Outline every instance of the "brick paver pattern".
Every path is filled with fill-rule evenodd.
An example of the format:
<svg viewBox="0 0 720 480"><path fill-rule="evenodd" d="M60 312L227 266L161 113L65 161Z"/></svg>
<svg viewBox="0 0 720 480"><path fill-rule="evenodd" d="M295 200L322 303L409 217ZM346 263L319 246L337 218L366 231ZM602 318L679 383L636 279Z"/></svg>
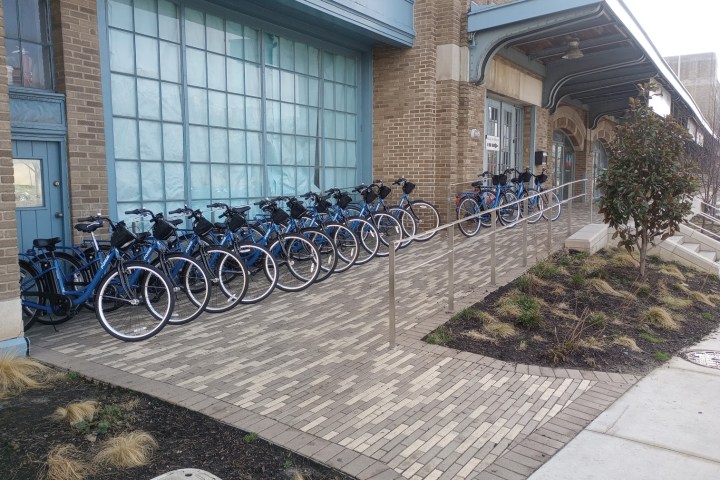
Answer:
<svg viewBox="0 0 720 480"><path fill-rule="evenodd" d="M295 294L277 292L259 305L238 307L227 315L204 315L187 326L168 326L153 339L139 343L122 343L107 335L91 316L84 315L58 327L59 333L45 326L31 329L32 344L74 359L83 360L207 396L221 407L237 406L289 428L256 433L282 445L286 432L304 432L383 463L406 479L525 478L635 381L635 377L510 364L485 357L426 344L419 339L446 320L447 262L446 257L416 270L397 276L398 346L391 351L388 346L388 259L378 259ZM465 239L457 234L455 242L456 310L477 301L494 288L489 285L489 239ZM498 284L505 284L522 272L521 227L497 233ZM446 249L446 239L440 236L428 243L415 244L397 254L398 272L422 263ZM546 249L547 222L529 227L529 265ZM554 225L554 247L559 247L568 233L564 214ZM588 222L587 210L578 204L574 210L573 231ZM564 411L573 411L576 422L555 420ZM600 393L588 392L595 387L604 387Z"/></svg>

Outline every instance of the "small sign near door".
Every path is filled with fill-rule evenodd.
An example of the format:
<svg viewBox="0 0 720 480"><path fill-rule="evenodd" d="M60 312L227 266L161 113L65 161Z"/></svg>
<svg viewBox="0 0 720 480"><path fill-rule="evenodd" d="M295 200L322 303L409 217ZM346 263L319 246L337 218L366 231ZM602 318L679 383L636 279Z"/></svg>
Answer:
<svg viewBox="0 0 720 480"><path fill-rule="evenodd" d="M485 149L488 151L499 151L500 147L500 136L486 135Z"/></svg>

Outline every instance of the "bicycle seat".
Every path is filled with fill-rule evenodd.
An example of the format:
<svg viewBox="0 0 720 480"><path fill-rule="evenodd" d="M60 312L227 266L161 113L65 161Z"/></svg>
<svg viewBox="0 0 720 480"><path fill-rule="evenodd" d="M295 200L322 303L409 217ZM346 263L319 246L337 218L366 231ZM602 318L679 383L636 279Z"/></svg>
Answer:
<svg viewBox="0 0 720 480"><path fill-rule="evenodd" d="M251 206L247 205L246 206L238 207L234 207L233 206L232 211L236 213L242 214L249 211L251 208Z"/></svg>
<svg viewBox="0 0 720 480"><path fill-rule="evenodd" d="M86 233L90 233L93 232L102 226L101 224L97 223L81 223L75 225L74 228L79 231Z"/></svg>
<svg viewBox="0 0 720 480"><path fill-rule="evenodd" d="M227 225L223 222L215 222L214 224L214 228L220 230L225 230Z"/></svg>
<svg viewBox="0 0 720 480"><path fill-rule="evenodd" d="M173 219L167 220L169 223L175 226L177 226L185 222L183 221L185 220L177 218L179 219Z"/></svg>
<svg viewBox="0 0 720 480"><path fill-rule="evenodd" d="M479 188L484 186L484 182L482 181L476 181L471 184L472 187Z"/></svg>
<svg viewBox="0 0 720 480"><path fill-rule="evenodd" d="M46 249L50 251L54 250L56 245L62 242L62 238L56 237L46 239L33 239L33 246L37 248Z"/></svg>

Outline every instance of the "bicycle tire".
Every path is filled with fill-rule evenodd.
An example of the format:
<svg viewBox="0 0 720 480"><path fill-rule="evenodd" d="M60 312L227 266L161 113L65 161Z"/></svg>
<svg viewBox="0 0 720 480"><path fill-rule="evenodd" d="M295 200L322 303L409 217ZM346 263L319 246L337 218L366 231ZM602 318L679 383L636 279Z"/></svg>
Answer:
<svg viewBox="0 0 720 480"><path fill-rule="evenodd" d="M112 336L123 341L133 342L145 340L155 335L165 327L173 313L174 301L170 280L156 268L148 264L137 262L132 262L118 265L101 279L96 290L95 307L96 316L103 329ZM140 295L136 294L139 288Z"/></svg>
<svg viewBox="0 0 720 480"><path fill-rule="evenodd" d="M232 251L224 247L212 246L200 251L197 257L201 257L202 263L210 273L214 288L210 301L204 310L211 313L223 313L229 311L241 302L248 288L248 278L247 271L241 259Z"/></svg>
<svg viewBox="0 0 720 480"><path fill-rule="evenodd" d="M360 247L358 238L351 229L344 225L334 222L328 222L324 224L326 233L330 236L336 247L338 260L334 272L337 273L342 273L346 271L354 265L358 256Z"/></svg>
<svg viewBox="0 0 720 480"><path fill-rule="evenodd" d="M92 279L89 271L76 256L65 252L56 251L54 253L56 265L60 270L62 277L64 286L66 290L80 290L88 286ZM53 313L45 315L39 314L36 319L37 323L45 325L59 325L69 320L71 315L63 315L59 316ZM84 303L87 308L92 308L92 303L89 299L90 304Z"/></svg>
<svg viewBox="0 0 720 480"><path fill-rule="evenodd" d="M562 207L558 196L553 192L541 192L542 199L544 206L543 217L547 220L556 221L560 216Z"/></svg>
<svg viewBox="0 0 720 480"><path fill-rule="evenodd" d="M357 217L352 217L345 220L346 225L355 233L359 240L362 248L358 250L358 255L355 264L360 265L367 263L376 256L380 243L378 231L372 223L365 219Z"/></svg>
<svg viewBox="0 0 720 480"><path fill-rule="evenodd" d="M182 325L190 322L202 314L210 301L213 288L209 273L201 262L190 256L179 253L172 253L153 260L152 265L162 271L170 281L174 296L174 309L168 323L174 325Z"/></svg>
<svg viewBox="0 0 720 480"><path fill-rule="evenodd" d="M24 331L29 330L35 323L39 314L38 309L22 305L23 300L28 296L27 300L35 303L39 303L39 298L42 287L37 277L38 273L31 263L23 260L19 260L19 282L21 305L21 314L23 322Z"/></svg>
<svg viewBox="0 0 720 480"><path fill-rule="evenodd" d="M378 212L371 215L372 222L378 232L380 243L376 256L382 257L389 256L390 244L395 241L403 239L403 230L399 221L389 213ZM400 242L395 246L395 250L400 249Z"/></svg>
<svg viewBox="0 0 720 480"><path fill-rule="evenodd" d="M502 192L498 204L499 209L497 211L498 215L497 216L501 224L510 227L514 226L519 219L520 211L519 204L517 203L511 204L517 201L517 198L513 192ZM509 206L502 208L505 205Z"/></svg>
<svg viewBox="0 0 720 480"><path fill-rule="evenodd" d="M480 229L481 223L480 217L475 216L480 213L480 207L478 203L474 198L468 196L463 198L457 208L457 214L458 220L461 220L458 226L462 234L467 237L472 237L477 234Z"/></svg>
<svg viewBox="0 0 720 480"><path fill-rule="evenodd" d="M530 224L535 224L542 218L543 214L542 215L543 205L542 198L536 190L532 189L527 189L521 194L521 199L528 198L527 205L527 222ZM521 212L524 212L524 202L521 206Z"/></svg>
<svg viewBox="0 0 720 480"><path fill-rule="evenodd" d="M314 244L304 237L290 234L275 240L268 249L275 259L278 269L278 275L277 288L287 292L294 292L304 290L314 283L320 272L320 256Z"/></svg>
<svg viewBox="0 0 720 480"><path fill-rule="evenodd" d="M314 282L321 282L325 280L335 271L338 261L337 248L331 237L321 230L317 228L302 228L299 233L312 242L316 247L320 256L321 261L320 266L321 272Z"/></svg>
<svg viewBox="0 0 720 480"><path fill-rule="evenodd" d="M243 262L248 272L249 283L247 291L240 303L245 304L255 304L267 298L273 291L276 287L278 279L278 268L275 260L268 249L260 245L246 242L236 242L233 249Z"/></svg>
<svg viewBox="0 0 720 480"><path fill-rule="evenodd" d="M413 216L406 210L396 205L388 207L386 212L398 220L402 228L403 238L408 238L414 236L417 230L417 224ZM400 248L405 248L411 244L413 240L407 240L401 243Z"/></svg>
<svg viewBox="0 0 720 480"><path fill-rule="evenodd" d="M428 234L424 233L437 228L440 224L440 216L438 210L431 204L423 200L414 200L402 207L412 215L416 222L416 235L420 235L415 240L419 242L425 242L433 238L438 232L436 231Z"/></svg>

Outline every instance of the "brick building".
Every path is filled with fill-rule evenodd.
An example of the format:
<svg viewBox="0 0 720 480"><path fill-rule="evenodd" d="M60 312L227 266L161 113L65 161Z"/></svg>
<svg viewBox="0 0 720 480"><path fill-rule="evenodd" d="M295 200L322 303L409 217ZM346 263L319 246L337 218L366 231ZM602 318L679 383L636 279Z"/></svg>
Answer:
<svg viewBox="0 0 720 480"><path fill-rule="evenodd" d="M554 185L594 176L605 164L604 148L638 83L653 78L669 94L659 98L661 112L672 113L701 132L708 127L698 109L620 0L519 0L510 2L453 0L116 0L3 0L0 12L0 70L8 72L0 82L0 250L0 312L0 340L7 346L24 344L18 297L16 255L36 238L56 236L72 241L72 219L101 211L120 218L125 210L142 207L165 212L186 202L202 209L210 200L242 205L266 196L299 193L405 175L418 184L418 195L434 201L442 213L455 184L473 179L484 170L500 171L507 167L547 169Z"/></svg>

